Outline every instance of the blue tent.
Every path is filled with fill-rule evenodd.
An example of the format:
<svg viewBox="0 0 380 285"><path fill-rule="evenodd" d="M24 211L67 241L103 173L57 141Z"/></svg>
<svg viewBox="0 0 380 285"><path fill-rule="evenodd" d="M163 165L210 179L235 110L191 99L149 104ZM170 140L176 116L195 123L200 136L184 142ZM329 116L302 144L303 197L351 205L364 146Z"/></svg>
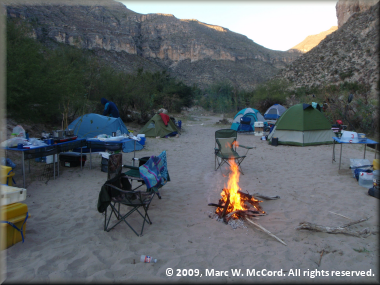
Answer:
<svg viewBox="0 0 380 285"><path fill-rule="evenodd" d="M258 121L264 122L264 128L268 126L268 124L265 120L264 118L258 110L251 108L247 108L240 110L235 116L233 122L231 126L231 129L238 131L254 131L254 123ZM243 117L243 123L247 118L251 118L250 125L247 129L246 125L241 124L241 120Z"/></svg>
<svg viewBox="0 0 380 285"><path fill-rule="evenodd" d="M265 119L270 120L277 120L286 110L287 109L283 106L279 104L275 104L268 108L269 109L265 112L264 117Z"/></svg>
<svg viewBox="0 0 380 285"><path fill-rule="evenodd" d="M112 132L117 132L115 131L120 130L122 134L124 133L129 134L128 129L120 118L114 118L97 114L91 113L79 117L72 122L68 127L68 129L74 129L74 135L76 135L80 138L93 138L100 134L106 134L112 136ZM123 143L123 152L129 152L134 150L134 142L132 141L129 143ZM136 141L136 150L140 150L144 147Z"/></svg>

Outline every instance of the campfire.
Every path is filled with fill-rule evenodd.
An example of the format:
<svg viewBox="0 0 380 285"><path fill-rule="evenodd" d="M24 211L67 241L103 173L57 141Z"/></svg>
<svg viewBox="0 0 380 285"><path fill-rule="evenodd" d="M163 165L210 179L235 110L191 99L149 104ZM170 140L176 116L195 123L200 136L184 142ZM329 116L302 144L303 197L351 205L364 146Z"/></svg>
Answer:
<svg viewBox="0 0 380 285"><path fill-rule="evenodd" d="M259 203L263 201L258 200L254 197L248 193L242 192L239 186L239 180L240 174L238 166L233 159L230 163L231 170L226 188L223 189L221 193L221 198L218 204L210 204L208 205L217 207L215 212L226 224L231 219L235 219L244 218L247 216L253 217L266 215L259 204Z"/></svg>
<svg viewBox="0 0 380 285"><path fill-rule="evenodd" d="M267 234L276 239L286 246L287 244L262 226L251 220L250 217L265 216L266 214L259 205L262 201L258 200L251 194L242 192L239 186L239 180L240 174L238 165L236 164L234 160L230 160L231 171L229 175L229 179L226 188L222 189L221 195L218 204L210 203L209 206L216 206L215 214L218 216L219 220L223 220L227 224L234 220L245 220L257 227ZM279 196L266 196L256 193L255 196L268 200L272 200L279 199Z"/></svg>

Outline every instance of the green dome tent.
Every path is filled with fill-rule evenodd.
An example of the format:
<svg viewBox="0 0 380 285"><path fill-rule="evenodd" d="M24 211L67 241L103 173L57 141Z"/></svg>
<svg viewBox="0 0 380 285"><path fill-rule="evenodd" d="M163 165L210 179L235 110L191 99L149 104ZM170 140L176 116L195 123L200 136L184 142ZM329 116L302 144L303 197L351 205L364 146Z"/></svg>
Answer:
<svg viewBox="0 0 380 285"><path fill-rule="evenodd" d="M331 125L325 116L319 111L315 109L310 105L301 103L291 107L278 119L272 132L269 135L267 139L271 141L273 137L278 137L278 144L296 145L301 146L316 145L333 143L333 138L335 135L331 129Z"/></svg>
<svg viewBox="0 0 380 285"><path fill-rule="evenodd" d="M145 134L146 137L164 137L174 132L178 133L178 129L177 128L172 120L169 120L167 127L159 114L155 114L144 126L139 132L141 134Z"/></svg>

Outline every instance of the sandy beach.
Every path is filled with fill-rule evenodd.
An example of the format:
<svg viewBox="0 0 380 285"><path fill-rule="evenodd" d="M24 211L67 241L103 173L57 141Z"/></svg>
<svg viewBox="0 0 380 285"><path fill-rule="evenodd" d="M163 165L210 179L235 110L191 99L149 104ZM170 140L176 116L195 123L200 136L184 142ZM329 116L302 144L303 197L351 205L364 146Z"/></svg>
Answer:
<svg viewBox="0 0 380 285"><path fill-rule="evenodd" d="M231 126L216 124L223 116L203 116L199 114L183 119L183 131L180 137L165 139L147 138L145 148L135 153L137 157L157 155L166 149L169 172L171 179L161 190L162 199L154 198L148 211L153 224L145 226L144 235L140 238L123 223L109 232L103 231L104 215L96 211L99 192L108 175L101 171L101 158L97 155L92 155L92 170L89 166L89 154L84 169L61 167L60 177L54 180L34 181L28 185L26 203L31 216L27 221L25 242L16 244L6 250L7 262L7 282L27 283L32 282L54 282L180 283L184 282L217 283L283 283L317 283L330 282L379 283L379 200L367 194L368 189L360 186L349 170L349 158L363 158L364 147L359 145L343 145L342 170L338 171L339 155L337 151L337 162L332 163L332 145L325 145L305 147L285 146L272 146L258 136L238 134L238 140L241 145L254 146L241 165L245 174L240 176L239 184L242 190L272 196L281 196L279 200L263 200L261 206L267 214L254 220L285 242L287 247L247 222L236 229L212 218L215 208L207 205L218 202L222 190L227 181L228 169L214 170L215 130ZM295 229L302 221L333 227L346 224L351 221L332 212L343 215L353 220L369 217L367 221L349 227L356 232L367 228L373 233L365 238ZM158 259L157 263L140 263L140 255L149 255ZM123 164L130 164L134 153L123 153ZM374 151L367 148L366 158L372 161L375 157ZM233 276L232 270L240 270L240 276ZM364 276L356 276L357 271L364 271ZM173 269L173 276L168 276L169 269ZM335 276L343 273L348 276ZM302 276L295 276L299 271Z"/></svg>

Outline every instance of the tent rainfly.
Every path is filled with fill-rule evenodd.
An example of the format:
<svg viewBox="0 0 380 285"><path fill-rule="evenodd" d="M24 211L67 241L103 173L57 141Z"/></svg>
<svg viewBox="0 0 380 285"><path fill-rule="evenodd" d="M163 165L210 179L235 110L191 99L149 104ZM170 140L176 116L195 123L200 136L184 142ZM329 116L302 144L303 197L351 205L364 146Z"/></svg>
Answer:
<svg viewBox="0 0 380 285"><path fill-rule="evenodd" d="M89 113L79 117L72 122L68 127L68 129L74 129L74 134L81 138L93 138L100 134L106 134L112 136L112 132L116 132L118 129L123 133L129 134L129 132L123 121L119 118L114 118L93 113Z"/></svg>
<svg viewBox="0 0 380 285"><path fill-rule="evenodd" d="M286 110L287 109L283 106L279 104L275 104L268 108L264 115L264 118L267 120L277 120Z"/></svg>
<svg viewBox="0 0 380 285"><path fill-rule="evenodd" d="M81 138L89 139L94 138L101 134L112 136L112 132L117 132L115 131L120 130L122 134L129 134L128 130L121 118L114 118L93 113L89 113L81 116L74 120L68 127L68 129L74 129L74 134ZM123 143L123 152L130 152L136 150L140 150L144 147L141 144L132 140Z"/></svg>
<svg viewBox="0 0 380 285"><path fill-rule="evenodd" d="M278 119L272 132L269 135L267 139L271 141L273 137L278 138L278 144L294 145L303 146L326 144L333 143L334 132L331 129L331 125L327 119L322 113L315 109L310 104L301 103L291 107Z"/></svg>

